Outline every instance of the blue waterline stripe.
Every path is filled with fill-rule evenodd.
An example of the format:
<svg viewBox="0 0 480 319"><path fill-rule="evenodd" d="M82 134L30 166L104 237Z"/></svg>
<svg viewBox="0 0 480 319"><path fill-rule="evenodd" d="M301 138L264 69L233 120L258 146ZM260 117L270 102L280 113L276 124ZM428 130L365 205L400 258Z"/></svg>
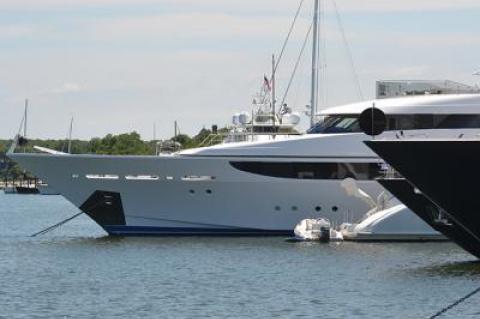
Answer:
<svg viewBox="0 0 480 319"><path fill-rule="evenodd" d="M188 222L180 220L170 219L164 218L150 217L134 215L128 215L128 214L124 216L130 219L140 219L167 222L174 222L180 224L190 225L205 226L209 226L210 228L203 227L203 228L208 229L214 228L225 229L247 229L242 227L236 226L230 226L219 224L213 224L197 222ZM202 227L177 227L175 228L190 229L198 229ZM137 226L126 226L129 227L139 227ZM142 227L150 228L151 227L145 226ZM251 229L254 230L256 229Z"/></svg>
<svg viewBox="0 0 480 319"><path fill-rule="evenodd" d="M239 228L198 228L176 227L158 227L136 226L123 226L113 225L111 226L102 226L110 235L129 236L151 236L174 235L241 235L245 236L249 235L253 236L280 235L293 235L293 230L267 230L261 229Z"/></svg>

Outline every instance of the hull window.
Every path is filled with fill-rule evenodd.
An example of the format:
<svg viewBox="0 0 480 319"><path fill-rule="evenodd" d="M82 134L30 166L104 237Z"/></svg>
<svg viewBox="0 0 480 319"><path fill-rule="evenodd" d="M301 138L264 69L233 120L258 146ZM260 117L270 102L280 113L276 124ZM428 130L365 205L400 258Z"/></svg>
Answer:
<svg viewBox="0 0 480 319"><path fill-rule="evenodd" d="M126 178L124 179L129 180L133 180L146 181L155 180L159 180L159 176L155 175L128 175L124 177Z"/></svg>
<svg viewBox="0 0 480 319"><path fill-rule="evenodd" d="M329 163L287 162L230 162L230 165L239 170L250 173L266 176L283 178L302 179L317 179L333 180L349 178L353 178L359 180L371 180L382 175L383 170L380 163Z"/></svg>
<svg viewBox="0 0 480 319"><path fill-rule="evenodd" d="M119 179L119 177L118 175L108 174L87 174L86 177L88 179L96 179L111 180L115 180Z"/></svg>
<svg viewBox="0 0 480 319"><path fill-rule="evenodd" d="M187 176L183 176L181 179L184 181L208 181L213 180L216 178L213 176L201 176L193 175L189 175Z"/></svg>

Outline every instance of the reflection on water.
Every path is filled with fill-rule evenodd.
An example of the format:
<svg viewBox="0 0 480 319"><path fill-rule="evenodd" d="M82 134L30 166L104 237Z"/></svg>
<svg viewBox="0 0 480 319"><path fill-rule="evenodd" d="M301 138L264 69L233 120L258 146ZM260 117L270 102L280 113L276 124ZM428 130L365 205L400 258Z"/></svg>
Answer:
<svg viewBox="0 0 480 319"><path fill-rule="evenodd" d="M281 237L212 237L146 237L134 238L108 237L102 229L83 216L45 235L33 238L28 236L76 213L76 209L58 196L42 196L0 195L0 278L4 279L0 288L0 317L91 318L105 317L146 318L171 317L177 318L214 317L250 318L281 317L365 318L380 317L426 318L477 287L480 273L480 263L473 257L452 243L288 243ZM474 296L443 318L456 318L477 313L480 297Z"/></svg>
<svg viewBox="0 0 480 319"><path fill-rule="evenodd" d="M425 276L437 276L444 277L448 276L457 277L464 277L462 278L471 277L474 279L480 278L480 260L474 260L470 261L466 261L450 262L443 264L428 266L414 270L420 275Z"/></svg>

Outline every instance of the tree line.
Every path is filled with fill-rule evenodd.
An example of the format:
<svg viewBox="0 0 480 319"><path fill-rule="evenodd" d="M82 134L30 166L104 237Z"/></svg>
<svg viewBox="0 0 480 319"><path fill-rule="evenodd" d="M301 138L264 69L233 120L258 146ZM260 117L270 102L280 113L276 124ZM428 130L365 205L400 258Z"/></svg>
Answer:
<svg viewBox="0 0 480 319"><path fill-rule="evenodd" d="M71 153L76 154L95 154L118 155L154 155L156 151L156 145L157 141L146 141L142 140L140 134L134 132L119 134L117 135L109 134L101 138L93 138L89 140L80 140L76 139L71 141ZM31 177L5 155L13 140L0 140L0 179L10 178L9 179L27 178ZM16 147L25 152L34 152L33 145L44 147L63 152L67 152L69 142L65 139L49 139L45 140L37 139L29 139L26 145ZM203 128L199 133L192 137L185 134L180 134L169 139L170 141L180 143L182 149L198 147L213 131ZM227 129L220 129L219 132L225 132Z"/></svg>

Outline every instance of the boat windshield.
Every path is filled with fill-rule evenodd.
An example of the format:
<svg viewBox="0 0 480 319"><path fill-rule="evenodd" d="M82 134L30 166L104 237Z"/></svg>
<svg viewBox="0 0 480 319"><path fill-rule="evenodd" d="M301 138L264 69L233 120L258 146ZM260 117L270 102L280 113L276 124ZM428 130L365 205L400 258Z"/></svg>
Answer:
<svg viewBox="0 0 480 319"><path fill-rule="evenodd" d="M344 133L361 132L361 128L360 130L358 115L334 115L330 116L326 116L323 120L318 122L306 132L309 134L323 134L340 133Z"/></svg>

